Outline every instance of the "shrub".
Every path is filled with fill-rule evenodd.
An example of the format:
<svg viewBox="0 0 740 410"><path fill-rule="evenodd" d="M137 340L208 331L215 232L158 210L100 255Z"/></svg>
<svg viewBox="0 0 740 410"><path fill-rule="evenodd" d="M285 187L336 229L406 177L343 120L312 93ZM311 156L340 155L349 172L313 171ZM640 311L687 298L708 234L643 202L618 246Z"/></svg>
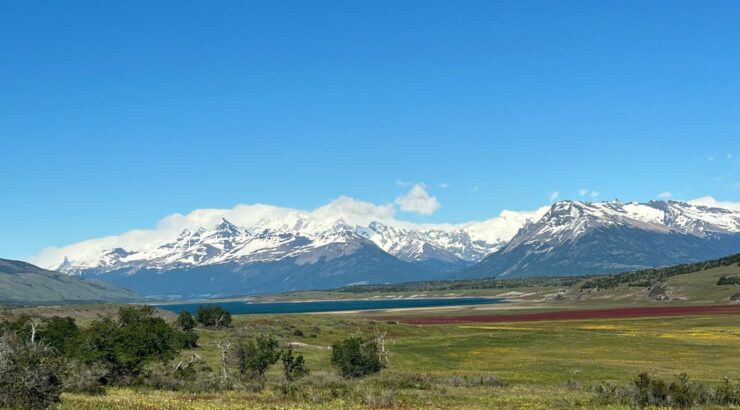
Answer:
<svg viewBox="0 0 740 410"><path fill-rule="evenodd" d="M668 387L666 383L661 380L652 378L645 372L642 372L634 379L633 384L637 390L635 400L637 404L641 406L654 405L661 405L667 402L668 392Z"/></svg>
<svg viewBox="0 0 740 410"><path fill-rule="evenodd" d="M688 408L697 403L706 402L708 394L703 386L699 384L691 382L687 374L686 373L682 373L669 386L669 397L668 404L676 406L680 408Z"/></svg>
<svg viewBox="0 0 740 410"><path fill-rule="evenodd" d="M187 311L181 311L178 315L175 321L175 326L181 330L188 331L194 329L196 325L195 319L191 313Z"/></svg>
<svg viewBox="0 0 740 410"><path fill-rule="evenodd" d="M62 355L68 354L73 346L75 338L79 335L79 329L76 324L74 319L70 317L59 317L55 316L50 318L44 319L37 318L26 315L21 315L12 323L7 323L7 329L13 332L23 340L30 341L31 335L31 322L35 320L38 324L35 337L35 341L41 342L47 347Z"/></svg>
<svg viewBox="0 0 740 410"><path fill-rule="evenodd" d="M89 365L73 360L68 362L62 380L63 389L65 392L82 393L92 395L99 395L105 392L102 381L107 374L106 368L102 365L97 363Z"/></svg>
<svg viewBox="0 0 740 410"><path fill-rule="evenodd" d="M331 364L338 369L340 374L346 378L358 378L370 374L379 372L383 367L379 354L378 346L374 339L364 339L360 337L351 337L332 344L332 351Z"/></svg>
<svg viewBox="0 0 740 410"><path fill-rule="evenodd" d="M14 334L8 332L0 338L0 393L0 407L32 409L46 409L52 404L59 401L62 389L61 375L63 362L52 354L50 349L39 343L35 344L23 341Z"/></svg>
<svg viewBox="0 0 740 410"><path fill-rule="evenodd" d="M43 321L43 326L40 332L39 339L48 346L54 349L61 354L67 354L71 351L74 341L80 333L79 329L76 324L74 319L70 317L57 317L55 316Z"/></svg>
<svg viewBox="0 0 740 410"><path fill-rule="evenodd" d="M231 315L228 310L218 305L202 305L197 309L196 318L197 322L206 327L229 327L232 320Z"/></svg>
<svg viewBox="0 0 740 410"><path fill-rule="evenodd" d="M721 276L717 283L718 286L729 285L740 285L740 276L736 276L730 277L726 275L722 275L724 276Z"/></svg>
<svg viewBox="0 0 740 410"><path fill-rule="evenodd" d="M180 347L184 349L190 349L198 347L197 342L199 338L198 334L191 330L189 331L184 331L180 332L178 336L180 343Z"/></svg>
<svg viewBox="0 0 740 410"><path fill-rule="evenodd" d="M77 348L76 356L86 363L102 363L109 371L106 381L116 381L135 376L139 374L145 364L156 361L164 362L172 359L179 350L182 344L181 335L167 323L164 319L154 316L154 309L147 306L142 307L123 307L119 309L117 322L107 317L101 320L93 321L86 330L82 332Z"/></svg>
<svg viewBox="0 0 740 410"><path fill-rule="evenodd" d="M295 329L293 332L293 336L300 337L304 337L304 332L300 329Z"/></svg>
<svg viewBox="0 0 740 410"><path fill-rule="evenodd" d="M246 342L241 341L236 347L234 354L239 371L241 375L251 378L262 378L267 369L280 358L280 353L277 340L271 336L259 335Z"/></svg>
<svg viewBox="0 0 740 410"><path fill-rule="evenodd" d="M294 381L309 374L309 371L305 363L303 356L299 354L294 356L291 348L283 352L281 359L283 366L283 371L286 381Z"/></svg>
<svg viewBox="0 0 740 410"><path fill-rule="evenodd" d="M732 385L727 381L714 392L712 392L702 385L691 381L685 373L678 376L670 384L650 376L643 372L638 375L629 386L618 387L604 382L596 388L597 401L601 404L608 404L619 403L639 407L662 407L689 408L697 404L711 403L724 405L738 403L736 394ZM740 393L740 384L736 392Z"/></svg>
<svg viewBox="0 0 740 410"><path fill-rule="evenodd" d="M730 383L729 379L725 378L723 383L718 387L715 393L712 401L717 404L724 405L740 405L740 383L734 386Z"/></svg>

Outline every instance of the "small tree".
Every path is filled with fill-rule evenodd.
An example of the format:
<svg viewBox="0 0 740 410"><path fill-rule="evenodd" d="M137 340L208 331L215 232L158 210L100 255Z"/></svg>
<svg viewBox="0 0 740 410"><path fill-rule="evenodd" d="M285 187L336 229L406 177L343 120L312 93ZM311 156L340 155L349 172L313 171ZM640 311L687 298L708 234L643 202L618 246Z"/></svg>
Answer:
<svg viewBox="0 0 740 410"><path fill-rule="evenodd" d="M193 316L190 312L186 311L181 311L178 315L177 319L175 321L175 325L181 330L185 331L189 331L195 328L196 322Z"/></svg>
<svg viewBox="0 0 740 410"><path fill-rule="evenodd" d="M278 341L271 336L259 335L246 342L240 342L236 348L234 354L241 375L246 377L257 378L263 377L267 369L279 359L281 354L278 348Z"/></svg>
<svg viewBox="0 0 740 410"><path fill-rule="evenodd" d="M300 354L294 356L292 349L288 349L283 352L281 359L283 366L283 372L287 381L291 382L309 374L309 370L306 365L303 356Z"/></svg>
<svg viewBox="0 0 740 410"><path fill-rule="evenodd" d="M338 369L340 374L346 378L358 378L370 374L379 372L384 366L380 358L377 342L373 339L364 339L360 337L350 337L332 345L332 351L331 364Z"/></svg>
<svg viewBox="0 0 740 410"><path fill-rule="evenodd" d="M146 306L142 307L122 307L119 311L117 321L107 318L92 322L81 335L77 348L77 357L88 363L102 363L110 370L109 376L115 380L121 377L137 375L147 363L158 361L163 362L172 360L182 345L181 333L172 328L164 319L154 316L155 312L153 308Z"/></svg>
<svg viewBox="0 0 740 410"><path fill-rule="evenodd" d="M75 319L70 317L59 317L55 316L45 320L45 326L41 331L39 339L47 346L53 349L60 354L67 355L71 352L76 339L80 333L80 331L75 322Z"/></svg>
<svg viewBox="0 0 740 410"><path fill-rule="evenodd" d="M226 327L230 326L232 318L230 313L224 308L218 305L202 305L197 309L196 318L197 322L206 327Z"/></svg>

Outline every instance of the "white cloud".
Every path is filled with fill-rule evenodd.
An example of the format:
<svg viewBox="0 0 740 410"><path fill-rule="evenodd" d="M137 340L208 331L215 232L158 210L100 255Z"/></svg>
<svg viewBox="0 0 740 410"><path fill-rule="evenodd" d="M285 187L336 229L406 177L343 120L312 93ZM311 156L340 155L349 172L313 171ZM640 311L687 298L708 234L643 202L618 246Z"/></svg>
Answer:
<svg viewBox="0 0 740 410"><path fill-rule="evenodd" d="M332 223L340 219L351 225L366 225L373 221L403 226L407 222L394 220L395 207L391 204L378 205L344 196L340 197L312 211L305 211L262 204L245 205L241 203L230 209L196 209L185 215L178 213L169 215L161 219L154 229L136 229L114 236L92 239L61 247L50 247L42 250L37 256L30 258L30 262L44 267L51 268L58 266L66 256L73 260L85 260L94 258L107 250L118 247L131 251L136 251L160 245L173 239L185 229L195 230L201 227L213 227L223 218L239 226L250 228L257 227L264 227L297 230L303 227L297 225L307 218L313 221L322 221L326 223Z"/></svg>
<svg viewBox="0 0 740 410"><path fill-rule="evenodd" d="M439 229L444 230L463 229L474 239L495 243L508 240L528 221L539 219L550 207L546 206L533 211L515 211L505 210L497 217L482 221L474 221L457 224L419 224L397 219L395 215L396 209L392 203L379 205L344 196L340 196L326 204L310 211L286 208L263 204L241 204L229 209L197 209L185 214L175 213L162 218L153 229L138 229L129 231L119 235L92 239L60 247L48 247L28 261L32 263L49 268L56 268L66 256L75 261L93 260L106 250L118 247L131 251L137 251L158 246L175 239L180 232L185 229L195 230L201 227L214 227L223 217L239 226L254 230L269 228L286 230L319 232L323 229L327 229L340 220L350 225L367 226L370 222L377 221L393 226L410 229ZM433 200L432 204L440 205Z"/></svg>
<svg viewBox="0 0 740 410"><path fill-rule="evenodd" d="M696 205L700 205L710 207L715 207L729 209L737 211L740 211L740 202L722 201L717 201L714 197L710 196L705 196L688 201L688 203Z"/></svg>
<svg viewBox="0 0 740 410"><path fill-rule="evenodd" d="M671 198L673 196L672 192L668 191L667 191L660 193L658 196L658 198L665 199Z"/></svg>
<svg viewBox="0 0 740 410"><path fill-rule="evenodd" d="M559 196L560 195L559 191L555 191L548 194L549 201L552 202L556 200Z"/></svg>
<svg viewBox="0 0 740 410"><path fill-rule="evenodd" d="M598 197L600 194L600 192L592 190L590 190L586 188L582 188L577 192L579 192L579 196L589 196L593 198Z"/></svg>
<svg viewBox="0 0 740 410"><path fill-rule="evenodd" d="M497 217L480 222L472 222L465 224L463 229L475 240L482 240L491 243L496 243L510 240L526 222L539 220L551 207L545 206L533 211L517 211L503 210Z"/></svg>
<svg viewBox="0 0 740 410"><path fill-rule="evenodd" d="M449 184L446 182L444 182L437 185L437 187L441 189L445 189L449 187Z"/></svg>
<svg viewBox="0 0 740 410"><path fill-rule="evenodd" d="M471 193L475 193L479 191L479 187L477 186L472 186L470 190Z"/></svg>
<svg viewBox="0 0 740 410"><path fill-rule="evenodd" d="M398 179L395 181L395 185L399 187L408 187L414 185L414 184L410 182Z"/></svg>
<svg viewBox="0 0 740 410"><path fill-rule="evenodd" d="M423 184L415 184L409 192L396 198L395 203L398 204L402 211L416 213L422 215L430 215L440 208L440 205L436 197L429 195Z"/></svg>

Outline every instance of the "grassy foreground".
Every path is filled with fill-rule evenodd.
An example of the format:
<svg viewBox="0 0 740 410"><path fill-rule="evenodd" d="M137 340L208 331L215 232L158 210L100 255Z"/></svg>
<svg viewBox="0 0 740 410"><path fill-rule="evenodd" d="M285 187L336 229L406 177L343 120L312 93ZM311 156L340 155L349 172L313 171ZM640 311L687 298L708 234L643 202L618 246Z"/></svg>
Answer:
<svg viewBox="0 0 740 410"><path fill-rule="evenodd" d="M326 314L322 315L280 315L236 316L231 330L200 330L200 347L194 350L214 369L221 368L214 342L234 336L264 332L278 333L284 343L295 343L313 373L287 389L277 366L270 370L265 388L256 392L247 390L222 393L193 393L122 389L109 389L104 396L65 394L57 409L122 409L353 408L605 408L628 408L620 405L600 405L593 387L605 381L617 384L629 383L641 370L668 380L683 372L707 386L716 386L726 378L737 382L740 373L740 315L732 315L578 321L426 326L394 324L356 314ZM356 381L346 381L336 376L329 363L331 343L349 335L374 333L375 329L386 331L391 365L379 375ZM321 330L313 338L307 335L314 326ZM294 336L296 329L302 330L306 337ZM183 357L189 357L191 352L185 350Z"/></svg>

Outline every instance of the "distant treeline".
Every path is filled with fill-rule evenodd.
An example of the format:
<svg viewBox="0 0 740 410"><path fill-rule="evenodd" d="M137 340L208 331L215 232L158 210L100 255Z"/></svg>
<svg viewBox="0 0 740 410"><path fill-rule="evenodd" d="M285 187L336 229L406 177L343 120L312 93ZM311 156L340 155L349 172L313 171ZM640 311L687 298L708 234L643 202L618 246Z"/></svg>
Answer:
<svg viewBox="0 0 740 410"><path fill-rule="evenodd" d="M462 290L479 289L501 289L535 287L569 287L574 285L583 280L583 277L571 276L567 277L557 276L551 277L513 278L508 279L488 278L459 280L437 281L428 281L410 282L394 284L379 284L357 285L347 286L336 290L340 292L359 293L405 292Z"/></svg>
<svg viewBox="0 0 740 410"><path fill-rule="evenodd" d="M688 264L684 264L668 267L647 269L600 277L588 280L581 285L581 289L607 289L617 287L623 284L634 287L650 287L671 277L723 266L727 266L735 264L740 265L740 254L736 254L718 259Z"/></svg>

